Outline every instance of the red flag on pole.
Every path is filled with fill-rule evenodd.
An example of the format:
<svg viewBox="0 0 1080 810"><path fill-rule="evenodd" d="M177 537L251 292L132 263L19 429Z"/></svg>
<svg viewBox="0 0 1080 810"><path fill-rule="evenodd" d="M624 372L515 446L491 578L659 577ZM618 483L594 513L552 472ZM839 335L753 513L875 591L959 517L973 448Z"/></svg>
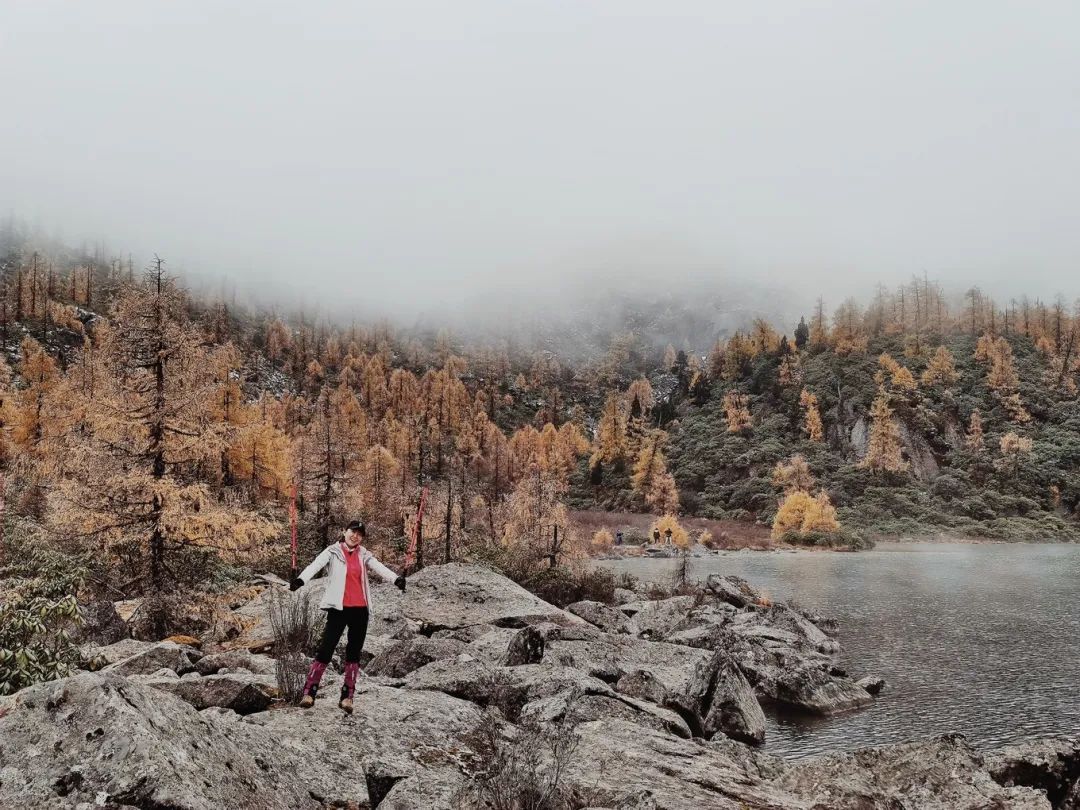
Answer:
<svg viewBox="0 0 1080 810"><path fill-rule="evenodd" d="M409 545L407 549L405 560L405 566L406 570L412 569L416 562L416 555L420 529L428 492L426 486L422 491L416 520L413 525Z"/></svg>
<svg viewBox="0 0 1080 810"><path fill-rule="evenodd" d="M290 539L291 561L291 578L296 577L298 572L297 563L297 519L296 496L296 487L294 483L291 487L289 513L291 538Z"/></svg>
<svg viewBox="0 0 1080 810"><path fill-rule="evenodd" d="M5 550L6 539L4 535L4 523L6 506L5 497L5 477L0 473L0 566L6 565L6 548Z"/></svg>

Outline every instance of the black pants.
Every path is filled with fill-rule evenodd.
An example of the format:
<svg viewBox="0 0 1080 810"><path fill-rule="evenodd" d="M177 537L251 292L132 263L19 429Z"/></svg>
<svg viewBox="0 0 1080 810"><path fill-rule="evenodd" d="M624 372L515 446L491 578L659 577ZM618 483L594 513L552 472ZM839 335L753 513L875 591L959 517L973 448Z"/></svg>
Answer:
<svg viewBox="0 0 1080 810"><path fill-rule="evenodd" d="M325 664L329 663L344 631L347 626L348 630L345 658L346 663L359 663L368 625L368 607L346 607L341 610L331 608L326 610L326 622L321 643L315 659Z"/></svg>

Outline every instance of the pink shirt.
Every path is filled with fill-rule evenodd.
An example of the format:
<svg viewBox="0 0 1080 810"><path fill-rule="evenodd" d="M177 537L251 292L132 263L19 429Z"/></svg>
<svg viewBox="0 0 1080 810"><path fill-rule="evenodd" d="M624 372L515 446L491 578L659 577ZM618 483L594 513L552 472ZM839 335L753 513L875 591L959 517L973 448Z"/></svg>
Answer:
<svg viewBox="0 0 1080 810"><path fill-rule="evenodd" d="M341 542L340 546L345 558L347 567L342 607L366 607L368 603L364 585L364 565L360 554L361 546L357 546L354 550L350 550L346 543Z"/></svg>

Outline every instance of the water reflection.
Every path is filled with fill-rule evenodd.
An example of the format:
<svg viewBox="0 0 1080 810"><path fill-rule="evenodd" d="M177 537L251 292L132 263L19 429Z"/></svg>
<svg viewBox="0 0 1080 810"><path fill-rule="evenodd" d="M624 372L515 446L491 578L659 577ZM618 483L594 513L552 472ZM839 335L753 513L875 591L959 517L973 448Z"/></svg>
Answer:
<svg viewBox="0 0 1080 810"><path fill-rule="evenodd" d="M693 559L694 575L701 580L710 573L732 573L744 577L776 599L786 599L840 621L841 663L852 675L879 674L889 682L887 688L868 709L828 718L787 715L769 717L766 751L792 757L914 739L951 731L962 732L979 747L990 747L1033 735L1080 734L1080 643L1080 546L1057 545L883 544L873 551L854 554L807 552L733 552L720 557ZM624 560L609 564L645 579L669 580L673 560Z"/></svg>

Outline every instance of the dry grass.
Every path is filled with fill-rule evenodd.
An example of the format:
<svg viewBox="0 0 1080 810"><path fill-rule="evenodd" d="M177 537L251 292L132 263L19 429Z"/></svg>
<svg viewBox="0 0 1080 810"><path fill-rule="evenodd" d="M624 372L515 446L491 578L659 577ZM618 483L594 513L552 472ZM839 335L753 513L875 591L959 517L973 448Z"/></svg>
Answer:
<svg viewBox="0 0 1080 810"><path fill-rule="evenodd" d="M271 595L269 615L274 637L274 652L276 660L276 676L279 690L284 698L291 703L299 700L310 662L310 657L318 643L323 623L312 609L310 593L294 594L282 589L275 589Z"/></svg>
<svg viewBox="0 0 1080 810"><path fill-rule="evenodd" d="M692 541L703 531L711 532L715 548L738 550L742 548L771 549L778 545L770 538L768 528L747 522L716 520L692 517L679 517L680 522L690 533ZM600 510L583 510L571 512L571 521L586 536L592 536L597 530L606 529L613 534L621 530L628 542L636 538L646 538L650 527L656 518L652 514L624 512L608 512Z"/></svg>

